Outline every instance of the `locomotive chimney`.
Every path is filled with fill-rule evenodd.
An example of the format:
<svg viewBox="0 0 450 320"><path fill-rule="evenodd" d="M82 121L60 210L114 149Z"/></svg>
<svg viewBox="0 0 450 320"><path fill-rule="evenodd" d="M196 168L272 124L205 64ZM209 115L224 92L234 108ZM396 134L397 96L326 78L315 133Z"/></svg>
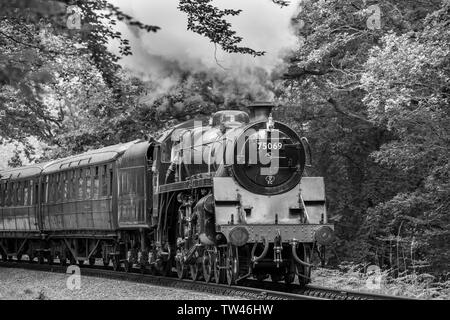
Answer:
<svg viewBox="0 0 450 320"><path fill-rule="evenodd" d="M250 122L269 120L268 119L273 107L274 107L272 103L268 102L257 102L252 104L247 107L249 109L250 113L249 112Z"/></svg>

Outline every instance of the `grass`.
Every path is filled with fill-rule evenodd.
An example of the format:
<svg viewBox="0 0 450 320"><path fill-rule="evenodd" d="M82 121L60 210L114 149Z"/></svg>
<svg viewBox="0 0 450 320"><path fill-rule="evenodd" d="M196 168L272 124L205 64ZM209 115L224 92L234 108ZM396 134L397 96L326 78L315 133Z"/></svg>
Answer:
<svg viewBox="0 0 450 320"><path fill-rule="evenodd" d="M446 300L450 299L450 280L443 282L437 282L434 276L428 274L402 273L396 278L391 276L393 270L378 270L358 264L345 263L340 265L338 269L332 269L318 268L314 270L312 275L313 285L328 287L347 290L364 291L375 293L393 295L403 296L420 299L433 299Z"/></svg>

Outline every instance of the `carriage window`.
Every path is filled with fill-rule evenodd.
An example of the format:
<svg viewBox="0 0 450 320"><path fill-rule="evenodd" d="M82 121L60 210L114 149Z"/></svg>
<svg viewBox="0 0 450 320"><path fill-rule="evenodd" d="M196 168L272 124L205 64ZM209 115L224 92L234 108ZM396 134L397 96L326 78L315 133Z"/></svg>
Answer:
<svg viewBox="0 0 450 320"><path fill-rule="evenodd" d="M69 200L71 199L72 187L72 181L71 172L69 171L67 171L66 174L67 193L67 200Z"/></svg>
<svg viewBox="0 0 450 320"><path fill-rule="evenodd" d="M62 181L62 174L60 173L59 172L56 176L56 182L55 184L56 188L55 192L56 196L56 202L57 202L61 201L62 195L62 186L63 188Z"/></svg>
<svg viewBox="0 0 450 320"><path fill-rule="evenodd" d="M5 206L9 206L11 205L10 196L10 185L11 184L7 183L5 185Z"/></svg>
<svg viewBox="0 0 450 320"><path fill-rule="evenodd" d="M40 200L38 200L45 203L45 177L43 177L41 181L40 192Z"/></svg>
<svg viewBox="0 0 450 320"><path fill-rule="evenodd" d="M72 184L73 190L72 199L74 200L78 198L78 170L73 170L72 173L73 178L72 180Z"/></svg>
<svg viewBox="0 0 450 320"><path fill-rule="evenodd" d="M72 175L70 171L67 171L66 174L67 193L67 200L73 199L72 198Z"/></svg>
<svg viewBox="0 0 450 320"><path fill-rule="evenodd" d="M86 198L89 199L90 199L92 195L91 194L91 183L92 185L91 176L91 168L87 168L86 171L85 175L86 183Z"/></svg>
<svg viewBox="0 0 450 320"><path fill-rule="evenodd" d="M22 205L27 206L28 204L28 181L23 181L22 184Z"/></svg>
<svg viewBox="0 0 450 320"><path fill-rule="evenodd" d="M11 189L12 187L12 183L10 182L5 184L5 204L7 207L11 206L11 201L12 203L11 197L12 199L12 193Z"/></svg>
<svg viewBox="0 0 450 320"><path fill-rule="evenodd" d="M43 184L45 194L44 195L44 202L49 203L51 200L52 195L51 188L51 176L47 176L45 177L44 177L43 181L42 185Z"/></svg>
<svg viewBox="0 0 450 320"><path fill-rule="evenodd" d="M11 182L9 188L9 206L13 206L14 204L14 183Z"/></svg>
<svg viewBox="0 0 450 320"><path fill-rule="evenodd" d="M22 182L18 182L17 185L17 190L16 195L17 193L16 204L17 206L21 206L23 205L22 203L23 199L22 190Z"/></svg>
<svg viewBox="0 0 450 320"><path fill-rule="evenodd" d="M58 196L58 174L56 173L51 175L51 193L50 198L51 196L51 202L57 202Z"/></svg>
<svg viewBox="0 0 450 320"><path fill-rule="evenodd" d="M19 189L19 205L23 206L25 202L24 195L24 189L25 185L23 184L26 182L20 182Z"/></svg>
<svg viewBox="0 0 450 320"><path fill-rule="evenodd" d="M44 178L44 184L43 182L44 188L44 202L47 203L49 202L49 178L48 176Z"/></svg>
<svg viewBox="0 0 450 320"><path fill-rule="evenodd" d="M58 196L58 174L53 174L52 177L52 189L51 187L52 193L52 202L57 202Z"/></svg>
<svg viewBox="0 0 450 320"><path fill-rule="evenodd" d="M24 206L28 206L29 204L29 192L28 183L26 180L24 183L24 203L23 201Z"/></svg>
<svg viewBox="0 0 450 320"><path fill-rule="evenodd" d="M94 168L95 172L94 174L93 191L93 197L96 198L98 197L99 193L99 168L98 166Z"/></svg>
<svg viewBox="0 0 450 320"><path fill-rule="evenodd" d="M10 204L8 205L13 206L14 206L15 200L15 189L14 189L15 187L14 182L12 182L10 183L9 192L9 200Z"/></svg>
<svg viewBox="0 0 450 320"><path fill-rule="evenodd" d="M102 188L101 195L104 196L108 196L108 172L107 165L104 165L102 169Z"/></svg>
<svg viewBox="0 0 450 320"><path fill-rule="evenodd" d="M121 188L121 194L128 194L127 177L125 171L122 171L121 174L122 179Z"/></svg>
<svg viewBox="0 0 450 320"><path fill-rule="evenodd" d="M53 202L54 196L54 188L53 175L49 175L47 179L48 183L48 203L49 203Z"/></svg>
<svg viewBox="0 0 450 320"><path fill-rule="evenodd" d="M19 190L20 196L20 205L23 206L25 205L25 181L21 182L20 183L20 192Z"/></svg>
<svg viewBox="0 0 450 320"><path fill-rule="evenodd" d="M62 173L58 173L56 177L57 178L57 182L56 187L57 188L56 192L57 198L57 202L60 202L62 200L63 194L63 177Z"/></svg>
<svg viewBox="0 0 450 320"><path fill-rule="evenodd" d="M13 206L14 204L14 184L12 181L9 185L9 206Z"/></svg>
<svg viewBox="0 0 450 320"><path fill-rule="evenodd" d="M13 183L11 183L11 205L14 206L16 205L17 193L17 182Z"/></svg>
<svg viewBox="0 0 450 320"><path fill-rule="evenodd" d="M7 187L6 183L2 183L1 186L2 194L1 196L2 206L6 206L6 193L7 195L6 189L6 185Z"/></svg>
<svg viewBox="0 0 450 320"><path fill-rule="evenodd" d="M51 175L44 178L45 188L45 195L46 199L45 201L46 203L50 203L52 199L52 182Z"/></svg>
<svg viewBox="0 0 450 320"><path fill-rule="evenodd" d="M21 182L17 182L19 183L16 183L16 205L19 206L21 205L22 197L21 186Z"/></svg>
<svg viewBox="0 0 450 320"><path fill-rule="evenodd" d="M57 193L58 200L56 201L62 201L64 196L64 180L62 172L58 173L57 178L58 180L56 193Z"/></svg>
<svg viewBox="0 0 450 320"><path fill-rule="evenodd" d="M19 193L20 189L19 182L15 182L14 185L14 206L18 206L19 204L20 197Z"/></svg>
<svg viewBox="0 0 450 320"><path fill-rule="evenodd" d="M66 200L68 199L68 189L67 172L63 172L62 175L62 184L63 186L62 191L63 199Z"/></svg>
<svg viewBox="0 0 450 320"><path fill-rule="evenodd" d="M17 206L18 204L18 184L19 184L18 182L14 182L13 185L13 191L12 204L13 206Z"/></svg>
<svg viewBox="0 0 450 320"><path fill-rule="evenodd" d="M3 207L4 205L4 184L2 183L0 183L0 207Z"/></svg>
<svg viewBox="0 0 450 320"><path fill-rule="evenodd" d="M24 181L23 184L23 188L24 206L28 206L29 204L29 192L28 181Z"/></svg>
<svg viewBox="0 0 450 320"><path fill-rule="evenodd" d="M2 202L3 206L7 207L7 183L5 183L7 182L3 183L2 200L3 198Z"/></svg>
<svg viewBox="0 0 450 320"><path fill-rule="evenodd" d="M79 187L79 179L80 177L79 170L74 170L74 178L73 182L74 184L74 195L73 199L78 199L80 195L80 191L81 191Z"/></svg>
<svg viewBox="0 0 450 320"><path fill-rule="evenodd" d="M84 189L84 186L83 171L81 168L78 173L78 199L83 199L84 197L83 193Z"/></svg>
<svg viewBox="0 0 450 320"><path fill-rule="evenodd" d="M14 191L15 196L14 205L16 206L20 206L20 182L16 182L14 183L15 189L15 193Z"/></svg>
<svg viewBox="0 0 450 320"><path fill-rule="evenodd" d="M8 185L10 185L6 182L4 185L4 206L8 206L9 197L8 194L9 194L8 189Z"/></svg>
<svg viewBox="0 0 450 320"><path fill-rule="evenodd" d="M72 172L72 199L74 200L78 198L78 186L77 173L74 169Z"/></svg>
<svg viewBox="0 0 450 320"><path fill-rule="evenodd" d="M76 182L75 171L71 171L69 172L70 178L70 198L71 200L76 199L77 187Z"/></svg>
<svg viewBox="0 0 450 320"><path fill-rule="evenodd" d="M6 182L2 184L2 204L3 206L7 206L7 184Z"/></svg>
<svg viewBox="0 0 450 320"><path fill-rule="evenodd" d="M73 171L68 171L68 189L69 187L68 194L68 199L71 200L74 198L74 192L75 194Z"/></svg>
<svg viewBox="0 0 450 320"><path fill-rule="evenodd" d="M113 172L112 165L109 165L109 178L108 195L112 196L110 195L112 195L113 183Z"/></svg>
<svg viewBox="0 0 450 320"><path fill-rule="evenodd" d="M30 180L29 184L30 196L30 205L34 204L34 199L33 184L33 180Z"/></svg>
<svg viewBox="0 0 450 320"><path fill-rule="evenodd" d="M2 192L1 198L2 206L6 206L6 193L7 195L6 188L6 183L2 183L1 186L1 191L2 189L1 194Z"/></svg>

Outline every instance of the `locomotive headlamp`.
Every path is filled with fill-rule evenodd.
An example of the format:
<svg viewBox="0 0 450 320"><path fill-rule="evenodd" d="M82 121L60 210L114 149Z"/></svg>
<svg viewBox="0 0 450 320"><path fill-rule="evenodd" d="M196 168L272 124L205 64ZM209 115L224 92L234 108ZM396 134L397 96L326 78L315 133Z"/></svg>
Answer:
<svg viewBox="0 0 450 320"><path fill-rule="evenodd" d="M247 229L245 227L241 226L237 226L230 231L229 236L229 241L234 245L239 247L245 245L248 241L249 237L249 233Z"/></svg>
<svg viewBox="0 0 450 320"><path fill-rule="evenodd" d="M335 238L334 233L334 231L329 227L327 226L323 226L316 231L314 236L316 241L320 244L323 245L328 245L333 242L334 238Z"/></svg>

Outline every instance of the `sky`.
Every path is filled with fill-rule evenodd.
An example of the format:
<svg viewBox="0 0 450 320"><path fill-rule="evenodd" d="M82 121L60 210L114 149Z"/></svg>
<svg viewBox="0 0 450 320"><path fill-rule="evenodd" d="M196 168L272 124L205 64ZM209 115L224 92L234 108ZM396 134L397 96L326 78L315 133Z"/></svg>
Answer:
<svg viewBox="0 0 450 320"><path fill-rule="evenodd" d="M144 31L132 30L122 22L118 27L125 37L129 39L132 45L133 55L120 60L122 65L138 72L151 73L163 72L166 68L165 61L177 61L182 69L202 66L219 68L215 60L214 51L214 45L208 39L187 30L187 15L177 9L179 0L109 0L114 4L130 15L144 23L161 27L157 33L148 33ZM263 67L270 72L281 62L280 56L288 50L296 48L297 40L290 26L290 19L295 14L299 0L292 1L290 6L282 8L274 4L269 0L216 0L212 3L222 9L228 8L244 10L238 17L228 17L233 29L237 31L237 35L244 38L242 44L258 51L266 51L265 56L255 58L248 55L228 54L218 49L217 57L221 65L227 69L233 69L251 66Z"/></svg>

